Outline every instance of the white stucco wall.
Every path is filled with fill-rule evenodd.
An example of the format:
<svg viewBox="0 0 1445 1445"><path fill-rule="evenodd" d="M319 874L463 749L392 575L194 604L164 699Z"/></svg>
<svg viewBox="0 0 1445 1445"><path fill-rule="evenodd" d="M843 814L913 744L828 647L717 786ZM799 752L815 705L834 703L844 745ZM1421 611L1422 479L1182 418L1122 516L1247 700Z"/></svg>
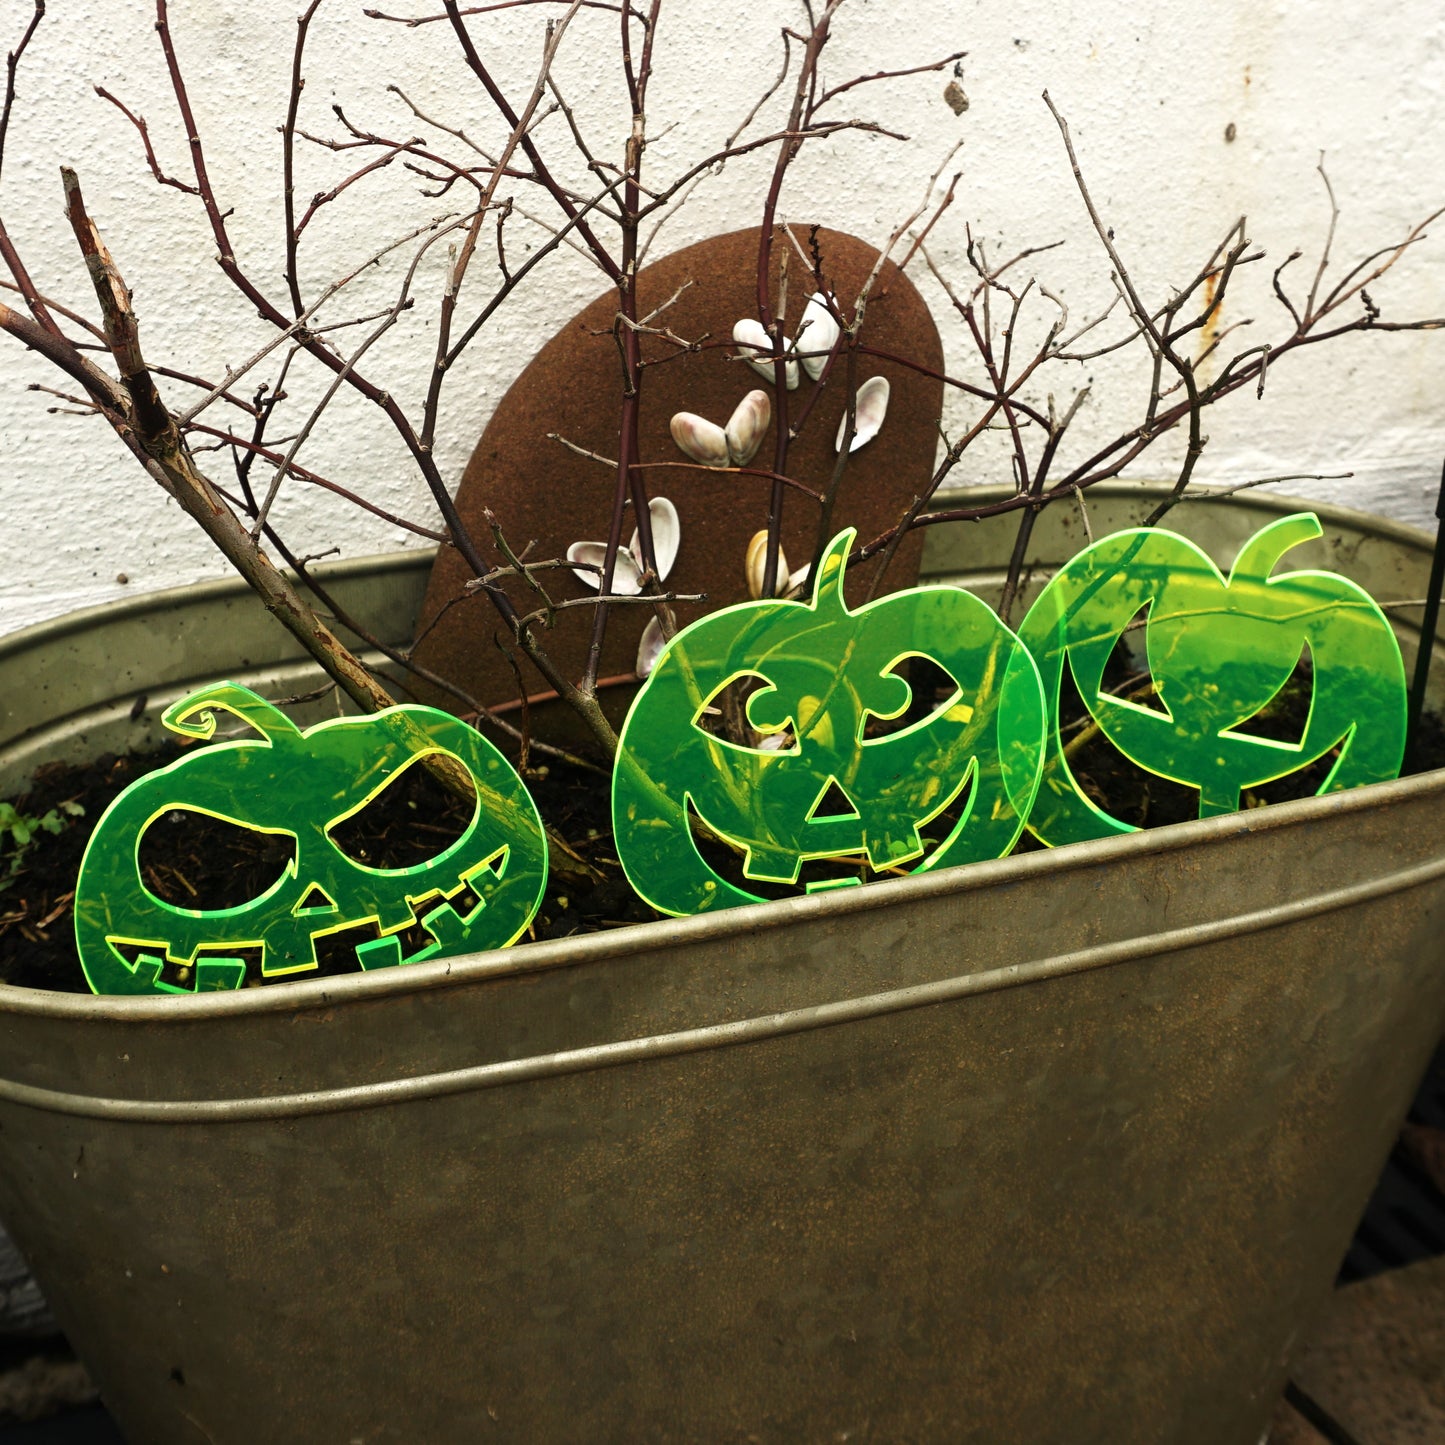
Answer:
<svg viewBox="0 0 1445 1445"><path fill-rule="evenodd" d="M1046 86L1071 120L1086 172L1142 287L1155 298L1191 273L1239 213L1268 254L1231 299L1225 323L1256 315L1251 341L1283 337L1283 313L1268 300L1268 268L1298 246L1312 264L1328 215L1314 166L1322 150L1343 209L1335 251L1342 261L1388 243L1445 199L1445 11L1436 0L1250 0L989 4L950 0L846 0L825 67L830 80L963 49L968 111L957 117L942 98L947 74L919 74L839 107L843 114L877 114L913 140L852 139L805 149L783 211L881 239L916 203L950 144L961 138L959 199L930 242L940 262L960 273L967 224L1001 254L1067 237L1034 268L1082 317L1109 297L1109 279L1039 92ZM149 357L208 376L240 360L269 333L221 275L196 200L151 181L134 131L91 87L101 83L147 117L165 169L186 175L185 148L146 0L54 0L24 65L0 191L0 210L43 290L95 313L63 216L57 166L71 163L135 296ZM56 400L25 387L66 383L7 337L0 337L0 632L121 595L223 574L224 564L98 421L47 413ZM1281 473L1354 471L1354 480L1292 487L1420 522L1431 516L1445 442L1445 333L1354 338L1275 368L1264 404L1240 395L1212 414L1201 481L1228 482ZM280 299L279 138L298 0L172 0L171 15L214 177L244 263ZM387 83L486 142L502 134L441 24L411 29L364 20L358 0L326 0L314 25L302 126L334 136L333 100L357 122L398 137L421 131ZM796 9L770 0L670 0L659 44L651 112L653 178L714 149L777 70L777 29ZM536 347L602 286L601 276L568 255L509 307L452 380L437 447L445 475L455 478L492 409ZM448 201L420 201L397 165L330 206L307 237L302 272L311 291ZM334 413L300 459L386 505L424 516L422 489L384 423L362 406ZM611 15L584 9L569 36L557 74L602 154L618 157L626 122ZM406 535L300 486L287 486L277 511L301 549L357 555L409 544ZM755 220L767 170L762 159L729 165L663 233L658 252ZM420 273L418 308L381 345L368 370L412 406L425 386L444 247ZM1375 294L1389 315L1445 315L1445 233L1424 243ZM547 7L491 15L489 59L519 101L531 82ZM298 194L307 198L354 167L355 159L301 146ZM1004 480L1007 460L997 451L977 453L959 480ZM0 0L6 49L28 20L31 0ZM370 277L358 308L384 305L397 268ZM970 365L961 331L941 315L953 370ZM1085 413L1079 446L1108 432L1107 404ZM392 12L431 13L428 0L389 0ZM300 399L318 383L297 373L290 388ZM1167 470L1163 453L1141 471Z"/></svg>

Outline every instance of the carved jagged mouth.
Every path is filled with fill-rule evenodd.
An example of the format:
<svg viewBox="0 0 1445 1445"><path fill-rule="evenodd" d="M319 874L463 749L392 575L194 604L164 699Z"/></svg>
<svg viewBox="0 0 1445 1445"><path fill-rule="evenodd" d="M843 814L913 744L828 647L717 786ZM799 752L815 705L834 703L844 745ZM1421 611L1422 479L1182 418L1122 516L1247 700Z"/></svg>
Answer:
<svg viewBox="0 0 1445 1445"><path fill-rule="evenodd" d="M445 939L427 923L448 911L460 921L469 920L483 903L481 895L468 884L449 895L438 889L415 902L413 922L389 934L384 934L375 919L315 937L317 967L303 976L329 976L354 972L363 967L363 947L388 937L397 940L400 955L393 959L398 966L423 960ZM293 978L301 975L284 975Z"/></svg>
<svg viewBox="0 0 1445 1445"><path fill-rule="evenodd" d="M918 829L925 848L923 854L905 864L875 869L863 852L804 860L796 882L790 883L751 878L743 872L744 854L740 848L722 838L699 813L688 798L687 819L692 838L703 861L724 881L759 898L771 900L904 876L924 868L938 848L948 839L967 808L973 791L974 781L972 772L948 806Z"/></svg>
<svg viewBox="0 0 1445 1445"><path fill-rule="evenodd" d="M197 992L198 978L207 972L200 967L207 962L241 963L240 981L235 986L248 986L263 979L262 968L264 949L258 943L232 947L216 946L198 950L193 960L178 959L170 952L169 944L159 941L143 943L111 939L109 945L131 971L144 973L159 963L159 969L155 976L155 984L169 991ZM235 968L225 969L227 977L236 977Z"/></svg>
<svg viewBox="0 0 1445 1445"><path fill-rule="evenodd" d="M420 961L444 940L428 926L428 919L440 919L444 910L462 921L470 920L484 900L474 888L467 884L449 894L436 889L413 904L413 922L390 934L384 934L375 918L313 935L317 962L311 968L265 971L265 947L257 942L231 946L216 944L201 947L191 959L175 956L168 941L108 940L110 946L132 971L147 971L159 964L154 984L168 991L194 992L211 976L210 988L254 987L277 982L354 973L363 968L361 946L389 937L397 940L400 955L394 961L403 965ZM242 968L204 969L205 963L240 963Z"/></svg>

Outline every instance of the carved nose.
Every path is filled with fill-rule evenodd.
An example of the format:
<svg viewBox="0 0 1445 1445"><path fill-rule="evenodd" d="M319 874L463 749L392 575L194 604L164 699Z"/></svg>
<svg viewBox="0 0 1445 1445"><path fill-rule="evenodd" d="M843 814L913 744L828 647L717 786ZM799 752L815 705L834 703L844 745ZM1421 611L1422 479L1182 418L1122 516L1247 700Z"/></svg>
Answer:
<svg viewBox="0 0 1445 1445"><path fill-rule="evenodd" d="M293 915L297 916L335 912L338 906L320 885L313 882L293 909Z"/></svg>
<svg viewBox="0 0 1445 1445"><path fill-rule="evenodd" d="M826 786L806 816L808 822L819 822L860 818L862 814L835 778L830 777Z"/></svg>

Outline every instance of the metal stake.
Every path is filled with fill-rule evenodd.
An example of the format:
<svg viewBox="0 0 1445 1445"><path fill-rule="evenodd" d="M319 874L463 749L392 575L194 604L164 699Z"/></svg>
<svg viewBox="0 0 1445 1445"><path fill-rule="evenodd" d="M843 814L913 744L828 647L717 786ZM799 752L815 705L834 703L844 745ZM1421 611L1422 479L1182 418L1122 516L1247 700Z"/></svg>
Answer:
<svg viewBox="0 0 1445 1445"><path fill-rule="evenodd" d="M1442 478L1436 506L1437 532L1419 640L1419 648L1409 701L1406 757L1403 772L1414 772L1419 742L1419 727L1435 640L1442 586L1445 582L1445 526L1441 525L1445 518L1445 468L1442 468Z"/></svg>

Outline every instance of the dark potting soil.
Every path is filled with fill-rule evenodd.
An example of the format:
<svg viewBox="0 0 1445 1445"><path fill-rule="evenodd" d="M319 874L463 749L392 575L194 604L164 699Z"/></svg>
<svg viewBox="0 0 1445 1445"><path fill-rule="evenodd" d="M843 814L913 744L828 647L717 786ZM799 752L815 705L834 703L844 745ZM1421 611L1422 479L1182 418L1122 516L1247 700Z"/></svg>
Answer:
<svg viewBox="0 0 1445 1445"><path fill-rule="evenodd" d="M71 908L76 877L87 840L111 799L136 778L172 761L193 744L176 741L149 753L104 757L85 767L50 765L39 772L28 794L12 802L21 819L49 819L20 847L9 830L0 831L0 982L75 993L87 990L75 957ZM609 778L552 762L529 771L527 782L545 822L567 850L553 853L546 894L526 939L553 939L658 918L627 884L612 844ZM149 889L176 906L209 909L237 906L258 896L277 879L291 854L285 840L179 810L152 824L141 845L140 862ZM423 767L409 767L369 805L331 835L345 853L373 867L402 867L426 861L462 834L471 819L471 805L448 792ZM1094 799L1114 816L1141 828L1188 821L1198 816L1198 792L1146 772L1121 755L1094 728L1065 671L1064 732L1071 770ZM1312 685L1307 662L1249 728L1260 735L1298 741L1307 721ZM1294 774L1245 794L1241 806L1252 807L1313 795L1327 774L1332 754ZM737 854L698 831L698 846L718 874L760 895L783 896L797 891L743 879ZM1107 690L1147 705L1152 684L1119 648L1105 677ZM1445 766L1445 724L1427 714L1415 754L1419 771ZM321 976L354 971L356 935L342 933L318 947ZM805 865L804 883L846 876L879 877L864 866L820 863ZM965 792L923 832L935 841L946 833L967 798ZM946 695L951 683L928 689L915 677L915 691ZM1016 851L1043 846L1025 832Z"/></svg>
<svg viewBox="0 0 1445 1445"><path fill-rule="evenodd" d="M51 765L40 769L28 794L13 803L21 817L37 819L53 813L62 826L58 834L36 829L27 847L17 850L12 835L0 835L0 982L71 992L88 991L75 958L72 912L74 886L87 840L111 800L135 779L171 762L194 745L177 742L146 753L104 756L88 766ZM531 771L526 781L546 822L587 865L566 857L554 860L544 901L526 939L549 939L658 918L627 884L611 847L610 792L603 774L542 766ZM206 910L238 906L261 895L279 876L292 855L288 841L180 809L157 820L143 838L138 860L150 891L172 905ZM426 861L461 836L471 821L472 805L449 792L422 767L407 767L389 788L330 835L346 855L371 867L398 868ZM354 936L339 934L317 942L321 975L355 971Z"/></svg>

